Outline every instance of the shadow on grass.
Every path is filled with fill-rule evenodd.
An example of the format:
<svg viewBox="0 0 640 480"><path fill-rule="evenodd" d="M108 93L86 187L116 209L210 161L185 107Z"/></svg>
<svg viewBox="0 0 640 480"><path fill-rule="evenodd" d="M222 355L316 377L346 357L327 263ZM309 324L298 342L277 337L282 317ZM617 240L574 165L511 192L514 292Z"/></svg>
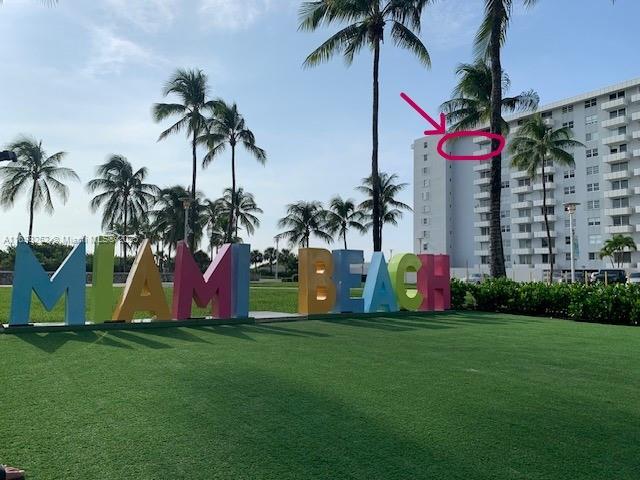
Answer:
<svg viewBox="0 0 640 480"><path fill-rule="evenodd" d="M88 331L86 332L72 332L36 333L20 333L14 335L19 339L47 353L53 353L69 342L79 342L83 343L128 349L133 349L130 345L121 342L105 333Z"/></svg>
<svg viewBox="0 0 640 480"><path fill-rule="evenodd" d="M165 455L145 463L145 478L220 478L326 479L369 478L392 480L433 478L434 470L443 475L454 464L458 474L468 471L468 475L456 478L472 478L473 474L456 453L426 442L416 442L412 436L384 423L383 417L370 415L369 411L352 406L330 395L307 389L303 385L257 370L237 370L223 374L195 369L182 375L176 387L187 398L199 399L200 405L179 409L165 405L153 414L171 419L171 435L188 440L188 458L180 457L181 467L170 448ZM122 465L115 464L107 472L110 479L127 474ZM163 440L150 438L150 442L159 442ZM170 432L162 432L163 439Z"/></svg>

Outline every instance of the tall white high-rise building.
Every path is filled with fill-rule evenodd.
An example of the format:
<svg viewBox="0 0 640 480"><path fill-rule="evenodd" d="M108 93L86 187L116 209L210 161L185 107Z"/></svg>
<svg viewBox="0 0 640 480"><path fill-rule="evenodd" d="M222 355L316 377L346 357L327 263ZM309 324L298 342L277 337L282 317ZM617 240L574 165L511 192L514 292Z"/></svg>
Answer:
<svg viewBox="0 0 640 480"><path fill-rule="evenodd" d="M572 129L575 138L586 146L573 149L575 167L565 167L549 162L545 168L547 193L547 212L551 228L552 244L557 268L566 271L570 269L570 238L569 217L563 205L573 202L579 203L574 219L574 243L575 267L579 270L595 270L610 264L610 259L600 260L599 253L605 240L616 234L631 236L640 247L640 78L547 105L538 109L547 124L555 129L566 125ZM488 273L489 253L489 183L490 161L446 161L436 151L439 136L429 136L414 141L414 243L416 252L449 253L453 267ZM511 275L517 278L541 278L549 266L548 244L543 215L541 174L531 179L526 172L512 168L508 148L503 152L502 171L501 220L506 264ZM479 155L491 151L487 137L463 137L446 143L445 149L455 155ZM640 252L625 252L622 259L624 269L640 268ZM507 117L511 138L531 112Z"/></svg>

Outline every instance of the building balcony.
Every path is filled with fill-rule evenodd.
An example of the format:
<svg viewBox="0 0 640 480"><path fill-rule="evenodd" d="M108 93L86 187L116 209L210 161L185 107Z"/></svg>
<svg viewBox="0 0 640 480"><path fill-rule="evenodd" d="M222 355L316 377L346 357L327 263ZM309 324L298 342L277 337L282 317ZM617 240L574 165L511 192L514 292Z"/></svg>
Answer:
<svg viewBox="0 0 640 480"><path fill-rule="evenodd" d="M633 150L632 155L635 159L636 158L640 157L640 149L635 149L636 150Z"/></svg>
<svg viewBox="0 0 640 480"><path fill-rule="evenodd" d="M604 212L605 215L610 216L629 215L633 213L633 208L631 207L617 207L619 208L615 208L605 209Z"/></svg>
<svg viewBox="0 0 640 480"><path fill-rule="evenodd" d="M555 120L551 117L547 117L543 119L543 123L548 127L553 127L555 123Z"/></svg>
<svg viewBox="0 0 640 480"><path fill-rule="evenodd" d="M474 208L474 213L477 214L490 213L490 207L488 206L477 206L475 207Z"/></svg>
<svg viewBox="0 0 640 480"><path fill-rule="evenodd" d="M629 141L631 137L627 134L618 134L620 135L615 135L607 137L602 139L602 143L609 145L624 143Z"/></svg>
<svg viewBox="0 0 640 480"><path fill-rule="evenodd" d="M489 161L481 161L474 165L473 170L475 172L479 172L483 171L490 170L491 166L491 162Z"/></svg>
<svg viewBox="0 0 640 480"><path fill-rule="evenodd" d="M635 94L631 96L631 103L635 103L640 102L640 94Z"/></svg>
<svg viewBox="0 0 640 480"><path fill-rule="evenodd" d="M628 170L621 170L623 171L618 171L614 172L606 173L603 175L603 179L606 180L613 180L630 178L632 176L630 171ZM640 173L640 169L635 169L638 170Z"/></svg>
<svg viewBox="0 0 640 480"><path fill-rule="evenodd" d="M631 189L629 188L623 188L619 189L606 191L604 193L604 197L607 198L617 198L629 196L631 195Z"/></svg>
<svg viewBox="0 0 640 480"><path fill-rule="evenodd" d="M545 187L547 191L556 189L555 188L555 183L553 182L545 182ZM543 190L543 186L542 182L538 183L533 184L533 190L535 191L539 191Z"/></svg>
<svg viewBox="0 0 640 480"><path fill-rule="evenodd" d="M515 248L511 250L512 255L528 255L532 254L533 249L531 248Z"/></svg>
<svg viewBox="0 0 640 480"><path fill-rule="evenodd" d="M475 150L472 155L476 157L488 154L489 152L490 154L490 149L485 148L481 148L483 149Z"/></svg>
<svg viewBox="0 0 640 480"><path fill-rule="evenodd" d="M487 144L491 142L491 139L485 136L477 136L473 137L473 142L476 144Z"/></svg>
<svg viewBox="0 0 640 480"><path fill-rule="evenodd" d="M490 192L486 191L488 192L478 192L474 194L473 198L477 200L484 199L489 199L490 197Z"/></svg>
<svg viewBox="0 0 640 480"><path fill-rule="evenodd" d="M528 239L532 239L533 237L533 233L531 232L515 232L513 233L512 234L512 239L515 240Z"/></svg>
<svg viewBox="0 0 640 480"><path fill-rule="evenodd" d="M603 156L603 162L608 163L614 163L627 160L631 158L631 156L630 152L620 152L616 153L610 154Z"/></svg>
<svg viewBox="0 0 640 480"><path fill-rule="evenodd" d="M546 230L540 230L542 231L538 231L534 232L534 238L545 238L547 237L547 233ZM555 230L551 230L549 233L552 239L556 237L556 233Z"/></svg>
<svg viewBox="0 0 640 480"><path fill-rule="evenodd" d="M556 170L555 166L545 166L544 171L545 174L552 174L556 172ZM541 168L537 168L536 172L538 175L542 175L542 168L540 167Z"/></svg>
<svg viewBox="0 0 640 480"><path fill-rule="evenodd" d="M518 209L531 208L533 203L530 199L526 201L520 202L516 202L511 204L511 209Z"/></svg>
<svg viewBox="0 0 640 480"><path fill-rule="evenodd" d="M606 111L615 109L626 106L627 105L627 101L626 97L622 97L624 98L620 98L613 100L608 101L601 104L601 109Z"/></svg>
<svg viewBox="0 0 640 480"><path fill-rule="evenodd" d="M538 247L534 248L534 254L541 255L550 253L549 252L549 248L547 247ZM552 248L552 252L553 254L557 254L558 253L557 248L553 247Z"/></svg>
<svg viewBox="0 0 640 480"><path fill-rule="evenodd" d="M622 115L617 117L610 119L602 121L601 124L602 128L607 128L611 129L626 125L627 124L629 119L626 115Z"/></svg>
<svg viewBox="0 0 640 480"><path fill-rule="evenodd" d="M478 221L474 222L474 227L477 228L482 228L489 227L490 225L490 221L488 220L480 220L482 221Z"/></svg>
<svg viewBox="0 0 640 480"><path fill-rule="evenodd" d="M511 179L520 179L527 178L529 177L529 173L527 171L523 170L518 170L520 171L515 171L511 173Z"/></svg>
<svg viewBox="0 0 640 480"><path fill-rule="evenodd" d="M557 203L556 202L555 198L547 198L545 204L547 206L553 206ZM536 207L542 207L543 205L543 199L533 200L533 206Z"/></svg>
<svg viewBox="0 0 640 480"><path fill-rule="evenodd" d="M605 228L605 232L611 234L618 234L631 233L634 231L634 227L631 225L621 225L617 226L606 226Z"/></svg>
<svg viewBox="0 0 640 480"><path fill-rule="evenodd" d="M485 256L489 256L489 250L474 250L474 256L481 257Z"/></svg>
<svg viewBox="0 0 640 480"><path fill-rule="evenodd" d="M523 224L532 223L532 217L530 216L526 216L524 217L513 217L511 218L511 222L514 224Z"/></svg>
<svg viewBox="0 0 640 480"><path fill-rule="evenodd" d="M532 191L532 189L531 185L525 185L523 186L513 187L511 190L512 194L519 194L528 193Z"/></svg>
<svg viewBox="0 0 640 480"><path fill-rule="evenodd" d="M477 186L484 185L488 185L490 182L490 178L488 177L482 177L484 178L479 178L474 180L473 184Z"/></svg>
<svg viewBox="0 0 640 480"><path fill-rule="evenodd" d="M490 238L489 235L477 235L479 236L474 236L474 242L478 243L483 242L489 242Z"/></svg>
<svg viewBox="0 0 640 480"><path fill-rule="evenodd" d="M535 223L536 222L543 222L544 224L545 218L544 220L544 215L537 215L533 217ZM548 222L554 222L558 219L557 218L555 214L551 214L547 215Z"/></svg>
<svg viewBox="0 0 640 480"><path fill-rule="evenodd" d="M632 132L632 138L638 140L636 139L640 139L640 130L637 130Z"/></svg>
<svg viewBox="0 0 640 480"><path fill-rule="evenodd" d="M631 114L631 120L634 121L640 120L640 112L635 112Z"/></svg>
<svg viewBox="0 0 640 480"><path fill-rule="evenodd" d="M640 195L640 187L634 187L634 194L636 195Z"/></svg>

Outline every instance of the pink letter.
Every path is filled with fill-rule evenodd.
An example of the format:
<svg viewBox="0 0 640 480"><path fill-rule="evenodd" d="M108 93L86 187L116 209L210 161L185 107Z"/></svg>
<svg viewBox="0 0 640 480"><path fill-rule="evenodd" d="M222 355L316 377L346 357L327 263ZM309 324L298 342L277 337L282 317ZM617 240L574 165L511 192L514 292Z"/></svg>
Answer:
<svg viewBox="0 0 640 480"><path fill-rule="evenodd" d="M421 311L440 311L450 309L450 264L448 255L442 255L420 254L418 256L421 262L422 266L417 273L417 286L418 290L423 296L423 301L419 309Z"/></svg>
<svg viewBox="0 0 640 480"><path fill-rule="evenodd" d="M173 304L173 319L182 320L190 318L193 299L201 309L212 302L212 316L219 318L230 318L232 314L232 250L229 244L224 245L210 265L203 276L193 258L185 242L181 241L177 247L174 277Z"/></svg>

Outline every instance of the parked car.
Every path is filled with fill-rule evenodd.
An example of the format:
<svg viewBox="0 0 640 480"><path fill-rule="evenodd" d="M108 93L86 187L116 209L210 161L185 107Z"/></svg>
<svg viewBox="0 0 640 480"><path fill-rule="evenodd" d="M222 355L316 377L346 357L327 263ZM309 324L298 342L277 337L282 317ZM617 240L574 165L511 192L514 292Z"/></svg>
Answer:
<svg viewBox="0 0 640 480"><path fill-rule="evenodd" d="M486 278L484 274L478 273L470 273L468 277L464 277L462 280L463 282L468 283L476 284L480 283Z"/></svg>
<svg viewBox="0 0 640 480"><path fill-rule="evenodd" d="M640 284L640 272L632 272L628 275L627 279L627 283L632 284Z"/></svg>
<svg viewBox="0 0 640 480"><path fill-rule="evenodd" d="M596 273L593 277L593 282L596 283L600 282L603 283L605 282L605 276L606 278L606 283L610 284L619 283L625 283L627 280L626 272L621 269L602 269Z"/></svg>

